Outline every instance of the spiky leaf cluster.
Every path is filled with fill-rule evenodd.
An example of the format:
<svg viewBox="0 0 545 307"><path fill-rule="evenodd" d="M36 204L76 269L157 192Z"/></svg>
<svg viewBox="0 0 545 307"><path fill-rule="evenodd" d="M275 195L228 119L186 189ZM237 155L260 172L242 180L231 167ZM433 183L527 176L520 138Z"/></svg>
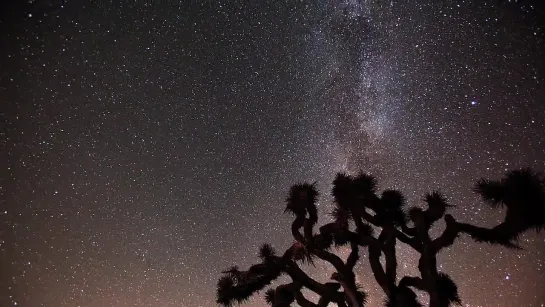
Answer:
<svg viewBox="0 0 545 307"><path fill-rule="evenodd" d="M276 252L274 248L269 244L266 243L262 245L259 250L259 258L264 262L273 262L276 256Z"/></svg>
<svg viewBox="0 0 545 307"><path fill-rule="evenodd" d="M333 245L336 247L349 245L352 239L351 234L348 229L341 227L338 223L334 222L321 226L319 236L315 236L315 244L317 248L322 247L325 249L329 249ZM363 230L362 235L366 236L370 236L372 233L372 229L370 225L364 224L362 228Z"/></svg>
<svg viewBox="0 0 545 307"><path fill-rule="evenodd" d="M299 288L293 283L281 285L274 289L268 289L265 294L265 299L268 304L273 307L289 307L295 300L295 293Z"/></svg>
<svg viewBox="0 0 545 307"><path fill-rule="evenodd" d="M303 183L301 184L297 184L292 186L290 190L289 195L286 201L286 205L285 212L290 212L297 216L305 217L307 214L312 222L317 222L317 212L316 201L318 196L318 192L314 184Z"/></svg>
<svg viewBox="0 0 545 307"><path fill-rule="evenodd" d="M407 220L406 215L404 211L404 207L406 203L405 199L403 195L400 191L394 190L386 190L382 193L380 201L381 205L381 210L378 214L381 219L393 221L394 225L399 226L406 224Z"/></svg>
<svg viewBox="0 0 545 307"><path fill-rule="evenodd" d="M352 217L351 216L351 212L347 209L342 207L336 206L330 214L336 224L342 229L348 229L349 227L349 223Z"/></svg>
<svg viewBox="0 0 545 307"><path fill-rule="evenodd" d="M541 174L536 173L529 169L522 169L508 172L505 177L498 181L493 181L486 179L479 180L473 190L480 195L485 202L489 204L492 208L506 207L507 209L503 229L506 235L517 236L521 233L529 229L533 228L539 231L543 229L545 225L545 180Z"/></svg>
<svg viewBox="0 0 545 307"><path fill-rule="evenodd" d="M365 173L361 173L355 177L342 173L338 173L333 183L332 194L337 205L341 208L346 209L350 209L366 200L369 200L377 197L375 196L377 183L374 177Z"/></svg>
<svg viewBox="0 0 545 307"><path fill-rule="evenodd" d="M411 207L408 212L408 216L412 222L413 221L416 224L420 222L420 221L424 221L425 217L424 214L424 210L418 207Z"/></svg>
<svg viewBox="0 0 545 307"><path fill-rule="evenodd" d="M430 224L438 220L444 216L448 208L453 207L452 205L449 205L445 196L437 191L426 194L424 201L425 201L428 207L425 212L426 216Z"/></svg>
<svg viewBox="0 0 545 307"><path fill-rule="evenodd" d="M439 278L438 276L436 287L437 285L439 296L440 294L440 298L444 303L444 305L449 306L453 304L461 305L462 303L458 293L458 289L456 285L449 275L443 273L439 273Z"/></svg>
<svg viewBox="0 0 545 307"><path fill-rule="evenodd" d="M435 222L444 217L447 211L447 209L453 207L452 205L448 204L446 197L440 193L436 191L425 195L424 200L428 208L424 209L417 207L412 207L408 212L408 217L415 225L419 225L428 230L433 226Z"/></svg>
<svg viewBox="0 0 545 307"><path fill-rule="evenodd" d="M387 297L385 301L385 307L422 307L423 305L418 301L417 296L413 290L408 287L400 286L395 293Z"/></svg>
<svg viewBox="0 0 545 307"><path fill-rule="evenodd" d="M279 267L275 265L269 265L260 264L252 266L248 271L240 271L236 266L223 272L224 275L219 279L217 286L217 303L218 303L224 306L231 306L245 302L253 295L264 288L281 275L281 271Z"/></svg>
<svg viewBox="0 0 545 307"><path fill-rule="evenodd" d="M303 264L307 264L314 265L314 256L312 252L305 245L297 241L293 243L292 248L292 256L293 260L302 262Z"/></svg>
<svg viewBox="0 0 545 307"><path fill-rule="evenodd" d="M362 285L358 283L356 284L357 296L358 301L362 302L364 306L366 304L368 300L368 296L367 294L363 289Z"/></svg>
<svg viewBox="0 0 545 307"><path fill-rule="evenodd" d="M272 306L273 304L274 306L275 298L275 289L271 288L269 288L265 293L265 299L266 303Z"/></svg>
<svg viewBox="0 0 545 307"><path fill-rule="evenodd" d="M368 196L372 196L376 194L377 188L377 181L375 177L369 174L368 174L361 172L354 178L353 183L358 194L364 197Z"/></svg>
<svg viewBox="0 0 545 307"><path fill-rule="evenodd" d="M341 208L348 210L356 196L352 183L354 178L344 173L338 173L335 178L333 182L332 196L333 196L337 205Z"/></svg>

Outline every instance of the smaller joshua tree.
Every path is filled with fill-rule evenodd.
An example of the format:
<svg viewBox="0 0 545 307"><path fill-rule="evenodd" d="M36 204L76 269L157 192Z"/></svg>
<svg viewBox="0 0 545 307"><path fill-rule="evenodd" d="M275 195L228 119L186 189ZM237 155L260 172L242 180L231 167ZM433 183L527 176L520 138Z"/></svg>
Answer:
<svg viewBox="0 0 545 307"><path fill-rule="evenodd" d="M440 251L452 245L460 234L467 234L476 241L505 246L509 248L520 248L517 243L518 236L531 229L539 231L545 227L545 181L542 176L529 169L509 171L500 181L479 180L473 190L494 209L506 208L505 219L498 225L489 229L457 221L446 211L451 207L444 196L437 192L428 193L425 198L426 208L408 208L403 195L397 190L385 190L379 195L375 178L364 173L354 176L338 173L333 183L334 210L331 214L333 221L315 229L318 222L318 211L316 205L318 194L315 185L305 183L292 186L287 199L285 211L294 215L291 231L295 241L283 254L279 254L268 244L262 245L259 251L261 262L242 272L237 266L224 271L217 288L217 302L224 306L242 303L283 275L289 276L292 282L268 289L265 293L265 299L272 307L288 307L295 303L303 307L327 307L331 302L341 307L364 307L366 300L366 295L355 281L354 267L358 264L360 251L367 250L369 264L376 281L386 295L385 307L421 306L413 289L425 291L429 296L429 307L443 307L461 303L456 284L447 274L438 271L436 257ZM420 256L418 263L420 276L397 276L396 245L399 241L415 250ZM330 263L335 270L330 282L321 283L312 278L299 267L301 263L313 263L318 259ZM431 238L430 231L435 223L443 218L447 227L437 238ZM334 247L349 246L350 252L345 262L334 252ZM315 303L305 298L302 292L303 287L319 295L319 301Z"/></svg>

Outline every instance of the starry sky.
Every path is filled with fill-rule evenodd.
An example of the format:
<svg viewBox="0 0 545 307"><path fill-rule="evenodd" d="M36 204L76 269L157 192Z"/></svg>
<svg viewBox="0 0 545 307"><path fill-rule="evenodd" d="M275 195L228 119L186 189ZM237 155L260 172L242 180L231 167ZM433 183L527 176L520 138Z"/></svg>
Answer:
<svg viewBox="0 0 545 307"><path fill-rule="evenodd" d="M215 307L215 286L222 270L236 263L243 268L257 262L257 248L265 241L282 250L291 244L290 217L282 214L289 186L300 181L316 182L322 195L318 209L324 214L331 210L330 184L336 172L364 170L378 176L381 188L399 188L415 206L425 193L439 188L454 206L453 215L463 221L492 226L503 216L485 207L471 192L472 183L482 176L499 178L505 170L528 166L545 171L545 15L542 7L494 1L381 1L377 0L209 1L144 0L128 1L72 1L38 0L32 2L3 3L0 31L0 306L163 307ZM439 256L438 265L457 282L464 306L543 306L545 299L545 234L529 233L522 237L523 252L476 244L465 237ZM383 297L365 262L357 268L358 279L370 296L368 307L382 306ZM398 249L400 275L416 274L417 255L401 244ZM331 268L319 263L308 271L323 282L331 273ZM260 296L247 306L266 306Z"/></svg>

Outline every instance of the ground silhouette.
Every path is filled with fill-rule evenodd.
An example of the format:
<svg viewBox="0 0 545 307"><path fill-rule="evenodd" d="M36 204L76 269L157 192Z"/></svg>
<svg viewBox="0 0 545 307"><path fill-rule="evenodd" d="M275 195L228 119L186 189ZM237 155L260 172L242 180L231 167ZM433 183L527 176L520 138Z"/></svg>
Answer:
<svg viewBox="0 0 545 307"><path fill-rule="evenodd" d="M373 176L363 173L353 176L339 172L333 182L332 194L336 206L331 214L333 221L320 227L315 231L318 220L317 202L318 192L314 184L298 184L291 187L284 211L294 215L291 230L295 243L282 254L277 254L270 244L263 244L258 252L261 262L244 271L235 266L223 272L217 286L217 302L224 306L242 303L283 275L289 276L293 282L268 289L265 293L265 299L272 307L289 307L295 302L302 307L324 307L334 302L341 307L361 307L365 305L367 295L355 282L354 268L359 262L359 252L366 252L368 261L376 281L387 296L385 306L422 306L415 293L415 289L426 292L429 296L429 307L441 307L461 303L456 284L447 274L438 270L436 260L437 254L446 247L451 246L459 235L466 234L476 241L518 249L517 239L519 235L531 229L539 231L545 227L545 181L542 175L529 169L508 171L501 180L480 179L475 185L474 190L486 204L498 210L505 209L505 219L494 228L486 228L458 221L447 212L450 206L444 196L437 191L425 195L426 210L416 207L408 208L403 194L395 190L386 190L379 194L376 180ZM419 276L397 276L397 263L396 246L399 242L408 245L420 255L418 263ZM309 276L300 268L299 263L312 263L317 259L329 262L336 270L328 283L320 283ZM430 230L434 224L443 218L446 228L438 237L432 238ZM337 246L349 246L351 251L345 262L333 252ZM302 292L303 287L315 293L321 298L315 303L305 298Z"/></svg>

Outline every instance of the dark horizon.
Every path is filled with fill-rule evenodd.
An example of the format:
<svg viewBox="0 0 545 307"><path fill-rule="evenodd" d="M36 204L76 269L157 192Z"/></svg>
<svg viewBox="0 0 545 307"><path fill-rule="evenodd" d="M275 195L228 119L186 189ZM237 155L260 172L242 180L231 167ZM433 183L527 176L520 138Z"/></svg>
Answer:
<svg viewBox="0 0 545 307"><path fill-rule="evenodd" d="M281 214L291 184L316 181L322 197L318 208L323 217L331 208L330 183L338 171L355 172L362 169L378 177L381 188L401 189L412 205L420 204L424 194L439 189L448 197L454 215L464 221L491 226L503 216L485 207L471 190L476 178L499 178L507 170L528 167L545 172L545 39L542 7L492 1L457 1L447 4L427 0L414 3L370 1L358 6L355 1L297 1L282 3L258 3L150 1L71 1L60 7L61 1L11 2L5 4L0 25L1 161L6 161L0 173L0 306L137 306L215 306L215 287L222 270L236 263L243 268L256 262L258 247L266 241L281 250L293 242L288 228L292 218ZM525 251L513 251L483 244L477 245L465 238L439 257L439 262L457 282L463 306L539 306L545 304L545 235L532 232L520 238ZM382 306L383 295L364 265L357 272L372 307ZM405 248L399 248L401 275L416 273L415 254ZM323 281L331 276L331 268L319 265L313 272ZM266 307L262 297L246 306Z"/></svg>

